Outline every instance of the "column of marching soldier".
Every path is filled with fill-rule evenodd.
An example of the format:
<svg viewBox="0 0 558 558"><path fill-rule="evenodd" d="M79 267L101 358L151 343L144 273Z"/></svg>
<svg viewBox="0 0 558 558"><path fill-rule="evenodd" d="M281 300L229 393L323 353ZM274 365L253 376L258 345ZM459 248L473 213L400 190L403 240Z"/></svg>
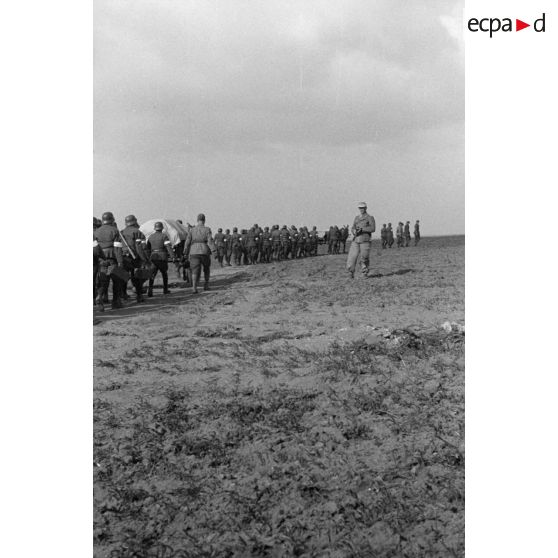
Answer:
<svg viewBox="0 0 558 558"><path fill-rule="evenodd" d="M109 301L108 291L112 280L112 295L111 308L116 309L123 307L123 300L128 300L127 287L129 280L135 292L137 303L143 303L146 290L143 285L148 280L147 296L152 298L155 277L159 271L163 281L163 294L169 294L168 283L168 266L169 260L175 264L178 277L191 284L196 294L199 277L192 278L189 261L191 238L172 246L161 222L155 223L153 232L147 239L140 229L136 217L131 214L125 218L125 228L119 231L112 212L105 212L100 220L93 217L93 292L95 305L101 312ZM328 254L345 253L349 232L349 226L331 226L321 238L315 226L310 230L306 227L278 225L262 228L255 224L250 229L232 230L219 228L213 239L209 230L209 249L221 267L234 265L238 266L309 257L318 255L318 245L324 243L328 246ZM404 227L400 221L397 231L397 246L408 246L410 241L409 221ZM381 233L382 248L392 247L394 240L391 222L387 227L384 223ZM415 226L415 246L420 238L418 220ZM204 289L208 290L209 272L204 277Z"/></svg>

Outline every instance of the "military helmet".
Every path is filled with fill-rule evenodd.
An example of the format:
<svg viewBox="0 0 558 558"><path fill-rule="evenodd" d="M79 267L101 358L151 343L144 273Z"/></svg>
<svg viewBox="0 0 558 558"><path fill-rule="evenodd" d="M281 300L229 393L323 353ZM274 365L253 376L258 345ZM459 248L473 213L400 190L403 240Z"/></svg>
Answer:
<svg viewBox="0 0 558 558"><path fill-rule="evenodd" d="M98 221L96 217L93 217L93 227L97 227L99 226Z"/></svg>
<svg viewBox="0 0 558 558"><path fill-rule="evenodd" d="M157 221L154 225L154 230L157 231L163 231L164 227L163 223L159 221Z"/></svg>
<svg viewBox="0 0 558 558"><path fill-rule="evenodd" d="M137 224L137 218L133 215L129 215L125 217L125 224L128 226L132 225Z"/></svg>
<svg viewBox="0 0 558 558"><path fill-rule="evenodd" d="M225 232L227 234L231 233L230 232L230 229L227 228Z"/></svg>
<svg viewBox="0 0 558 558"><path fill-rule="evenodd" d="M197 217L197 221L200 221L205 222L206 219L204 214L203 213L199 213Z"/></svg>
<svg viewBox="0 0 558 558"><path fill-rule="evenodd" d="M219 228L218 231L220 233L222 233L222 228Z"/></svg>
<svg viewBox="0 0 558 558"><path fill-rule="evenodd" d="M238 228L237 227L233 227L233 232L238 232Z"/></svg>
<svg viewBox="0 0 558 558"><path fill-rule="evenodd" d="M114 216L112 212L106 212L102 214L102 223L105 224L112 224L114 221Z"/></svg>

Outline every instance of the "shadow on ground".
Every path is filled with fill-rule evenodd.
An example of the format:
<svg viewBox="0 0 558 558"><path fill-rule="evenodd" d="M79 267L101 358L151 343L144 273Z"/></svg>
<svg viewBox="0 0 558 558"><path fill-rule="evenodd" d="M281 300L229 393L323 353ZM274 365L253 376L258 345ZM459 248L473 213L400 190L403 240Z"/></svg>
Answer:
<svg viewBox="0 0 558 558"><path fill-rule="evenodd" d="M413 273L416 271L413 269L400 269L402 270L398 270L388 273L378 273L368 274L367 277L370 278L376 278L393 276L398 275L404 275L409 273Z"/></svg>
<svg viewBox="0 0 558 558"><path fill-rule="evenodd" d="M156 311L175 308L179 304L187 303L189 300L198 298L202 296L209 296L213 293L225 290L231 285L237 283L246 281L249 276L248 272L240 271L232 275L224 276L220 276L210 280L210 291L204 291L200 286L198 294L194 294L191 287L185 282L179 281L169 282L169 288L172 292L168 295L162 295L162 285L154 285L154 296L151 298L144 297L146 302L140 304L136 303L132 295L124 308L115 310L110 309L110 303L105 305L105 312L100 312L94 307L93 325L97 325L111 320L128 318Z"/></svg>

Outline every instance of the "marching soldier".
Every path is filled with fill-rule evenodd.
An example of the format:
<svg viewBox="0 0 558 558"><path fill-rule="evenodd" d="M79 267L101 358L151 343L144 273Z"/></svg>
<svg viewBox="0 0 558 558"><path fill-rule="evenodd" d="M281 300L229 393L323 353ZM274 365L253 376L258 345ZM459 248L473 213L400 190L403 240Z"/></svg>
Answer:
<svg viewBox="0 0 558 558"><path fill-rule="evenodd" d="M224 237L225 249L225 256L226 264L227 266L231 266L232 244L232 238L230 233L230 229L226 229Z"/></svg>
<svg viewBox="0 0 558 558"><path fill-rule="evenodd" d="M96 302L100 311L104 311L104 301L108 295L109 284L112 278L112 309L117 309L123 307L121 300L124 285L123 281L114 275L112 275L112 271L115 266L122 266L122 243L118 229L114 225L114 215L110 212L105 212L102 216L102 224L94 233L94 248L98 247L102 250L103 258L99 261L98 289Z"/></svg>
<svg viewBox="0 0 558 558"><path fill-rule="evenodd" d="M191 263L193 292L198 293L197 287L200 279L202 267L204 275L204 290L209 290L210 269L211 261L210 257L212 252L216 250L216 246L212 237L211 229L205 226L205 214L199 214L197 218L197 225L189 231L185 246L185 252Z"/></svg>
<svg viewBox="0 0 558 558"><path fill-rule="evenodd" d="M386 249L388 242L388 230L386 224L382 224L381 235L381 241L382 249Z"/></svg>
<svg viewBox="0 0 558 558"><path fill-rule="evenodd" d="M388 223L387 235L388 243L388 247L391 248L394 243L394 235L391 223Z"/></svg>
<svg viewBox="0 0 558 558"><path fill-rule="evenodd" d="M231 237L232 253L235 266L241 265L242 250L241 241L241 236L238 232L238 228L233 226L233 231Z"/></svg>
<svg viewBox="0 0 558 558"><path fill-rule="evenodd" d="M261 248L262 246L261 261L264 263L270 263L271 259L272 245L272 240L271 233L269 227L265 227L263 232L261 236Z"/></svg>
<svg viewBox="0 0 558 558"><path fill-rule="evenodd" d="M340 244L342 247L342 253L345 254L346 252L346 242L348 238L349 232L348 226L343 226L340 230Z"/></svg>
<svg viewBox="0 0 558 558"><path fill-rule="evenodd" d="M371 237L373 232L375 232L375 221L373 217L367 213L367 206L365 202L360 202L358 206L360 214L355 217L352 229L353 236L347 260L347 269L353 279L357 261L360 255L361 270L364 274L368 274L369 264L369 259L371 244Z"/></svg>
<svg viewBox="0 0 558 558"><path fill-rule="evenodd" d="M410 243L411 239L410 228L410 221L407 221L404 227L404 233L405 243L405 247L408 247Z"/></svg>
<svg viewBox="0 0 558 558"><path fill-rule="evenodd" d="M291 259L297 259L299 240L299 234L298 230L296 226L292 225L291 228L290 234L291 252Z"/></svg>
<svg viewBox="0 0 558 558"><path fill-rule="evenodd" d="M404 230L403 223L399 222L396 230L397 246L399 248L403 246L404 242Z"/></svg>
<svg viewBox="0 0 558 558"><path fill-rule="evenodd" d="M100 265L100 261L104 258L104 254L102 250L98 244L95 237L95 231L101 226L101 222L95 217L93 217L93 300L96 305L97 301L97 292L98 276Z"/></svg>
<svg viewBox="0 0 558 558"><path fill-rule="evenodd" d="M145 235L140 230L136 217L134 215L130 215L125 218L126 228L121 231L121 235L123 247L123 268L130 273L131 281L136 293L136 301L139 303L144 302L142 291L144 279L140 275L139 270L146 266L148 259L145 253L146 243Z"/></svg>
<svg viewBox="0 0 558 558"><path fill-rule="evenodd" d="M246 242L245 246L246 250L247 258L249 264L255 264L257 256L257 245L256 240L257 236L254 226L246 233Z"/></svg>
<svg viewBox="0 0 558 558"><path fill-rule="evenodd" d="M420 233L419 220L417 220L414 226L414 234L415 246L417 245L420 240Z"/></svg>
<svg viewBox="0 0 558 558"><path fill-rule="evenodd" d="M274 225L271 230L272 248L272 257L274 261L279 261L280 257L281 245L281 240L280 236L279 225Z"/></svg>
<svg viewBox="0 0 558 558"><path fill-rule="evenodd" d="M290 246L290 235L286 225L284 225L280 231L281 251L281 259L287 259L289 254Z"/></svg>
<svg viewBox="0 0 558 558"><path fill-rule="evenodd" d="M223 261L225 253L225 236L222 231L222 228L219 228L217 233L214 238L216 249L216 253L215 258L219 263L222 268L223 266Z"/></svg>
<svg viewBox="0 0 558 558"><path fill-rule="evenodd" d="M317 255L318 243L318 234L317 227L313 226L312 230L309 233L309 241L310 255L314 256Z"/></svg>
<svg viewBox="0 0 558 558"><path fill-rule="evenodd" d="M168 259L174 260L174 255L171 246L170 238L163 231L164 227L162 222L156 222L154 225L154 232L149 237L146 244L147 251L150 255L150 259L152 266L152 274L149 280L148 297L153 297L153 291L154 281L158 271L160 271L163 279L163 294L170 294L168 287Z"/></svg>

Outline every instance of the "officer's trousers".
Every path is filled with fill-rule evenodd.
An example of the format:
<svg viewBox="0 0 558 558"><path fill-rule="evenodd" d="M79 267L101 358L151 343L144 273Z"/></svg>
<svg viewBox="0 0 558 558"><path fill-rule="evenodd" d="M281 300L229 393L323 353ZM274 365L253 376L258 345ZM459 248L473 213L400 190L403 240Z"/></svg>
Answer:
<svg viewBox="0 0 558 558"><path fill-rule="evenodd" d="M197 254L199 255L190 255L190 260L192 276L194 284L195 286L199 281L200 277L202 268L203 268L204 277L204 281L208 283L210 276L210 269L211 261L209 255Z"/></svg>
<svg viewBox="0 0 558 558"><path fill-rule="evenodd" d="M360 257L360 262L362 270L364 271L368 270L370 256L371 242L364 242L358 243L353 240L350 245L347 261L347 268L350 272L354 273L357 263L358 258Z"/></svg>

